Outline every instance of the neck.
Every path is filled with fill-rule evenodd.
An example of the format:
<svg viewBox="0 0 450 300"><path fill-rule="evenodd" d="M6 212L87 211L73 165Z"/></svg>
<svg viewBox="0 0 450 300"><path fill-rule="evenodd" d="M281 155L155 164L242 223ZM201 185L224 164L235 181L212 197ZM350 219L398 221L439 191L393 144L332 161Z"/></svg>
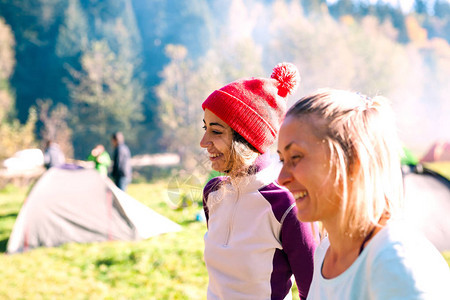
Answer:
<svg viewBox="0 0 450 300"><path fill-rule="evenodd" d="M328 235L328 238L330 242L330 247L334 253L340 255L344 255L345 253L352 252L354 249L359 248L362 238L358 237L352 237L342 231L340 226L340 222L333 220L329 221L323 221L323 225Z"/></svg>
<svg viewBox="0 0 450 300"><path fill-rule="evenodd" d="M324 222L324 228L327 230L330 246L327 251L322 267L322 275L326 278L333 278L339 275L349 268L359 255L359 251L363 238L359 237L352 237L347 234L343 233L339 226L339 222Z"/></svg>
<svg viewBox="0 0 450 300"><path fill-rule="evenodd" d="M325 278L333 278L339 275L349 268L358 257L364 247L368 242L382 227L373 228L373 232L367 233L371 236L360 236L352 237L341 230L339 226L339 222L332 222L324 222L324 228L327 230L330 246L327 251L322 268L322 273Z"/></svg>

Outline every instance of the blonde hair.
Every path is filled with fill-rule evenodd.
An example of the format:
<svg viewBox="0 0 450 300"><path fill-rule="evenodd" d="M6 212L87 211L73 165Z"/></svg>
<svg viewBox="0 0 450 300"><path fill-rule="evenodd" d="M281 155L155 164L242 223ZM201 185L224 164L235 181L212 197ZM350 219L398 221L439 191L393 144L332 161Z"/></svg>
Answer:
<svg viewBox="0 0 450 300"><path fill-rule="evenodd" d="M287 116L301 117L314 115L323 121L315 123L319 128L315 133L328 144L330 152L330 176L334 176L334 184L341 198L341 231L353 237L365 236L373 226L379 226L381 218L390 218L401 204L403 197L403 185L400 162L401 150L401 144L397 135L394 114L387 99L379 96L372 99L360 94L341 90L323 89L301 99L288 110Z"/></svg>

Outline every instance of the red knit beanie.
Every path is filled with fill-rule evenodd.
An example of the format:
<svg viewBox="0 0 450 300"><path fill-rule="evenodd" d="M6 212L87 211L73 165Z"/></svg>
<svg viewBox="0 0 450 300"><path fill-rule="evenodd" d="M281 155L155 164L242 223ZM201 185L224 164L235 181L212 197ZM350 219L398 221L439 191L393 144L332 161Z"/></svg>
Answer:
<svg viewBox="0 0 450 300"><path fill-rule="evenodd" d="M264 153L275 141L277 137L279 128L284 118L286 111L286 96L293 93L299 85L300 79L298 70L293 64L287 63L280 63L273 70L271 78L246 78L235 81L215 91L203 102L202 106L203 110L208 109L226 123L243 137L261 153Z"/></svg>

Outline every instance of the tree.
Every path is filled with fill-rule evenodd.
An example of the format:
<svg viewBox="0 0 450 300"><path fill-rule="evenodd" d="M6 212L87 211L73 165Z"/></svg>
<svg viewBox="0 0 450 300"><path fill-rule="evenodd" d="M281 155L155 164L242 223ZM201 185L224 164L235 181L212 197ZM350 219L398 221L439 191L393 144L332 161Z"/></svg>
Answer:
<svg viewBox="0 0 450 300"><path fill-rule="evenodd" d="M161 82L155 90L159 101L159 127L162 133L161 146L169 151L174 151L180 154L184 168L190 170L198 166L198 161L203 153L198 144L202 135L202 126L203 112L201 105L208 95L229 82L245 77L261 75L267 77L268 75L263 72L262 62L262 49L254 43L252 37L262 6L247 8L243 0L233 0L229 5L229 11L226 15L221 27L215 38L211 40L209 51L203 56L198 58L194 63L188 49L181 45L167 45L165 53L170 60L161 73Z"/></svg>
<svg viewBox="0 0 450 300"><path fill-rule="evenodd" d="M2 160L13 155L13 154L19 150L30 148L35 148L37 145L34 133L36 121L37 121L36 112L34 108L30 108L27 121L25 124L21 124L18 119L14 119L9 122L4 122L0 123L0 149L3 149L0 152L0 160Z"/></svg>
<svg viewBox="0 0 450 300"><path fill-rule="evenodd" d="M73 130L75 155L79 157L85 157L92 146L100 142L107 143L111 134L115 131L122 131L130 143L136 139L136 124L142 120L141 105L143 93L139 82L133 76L134 66L123 55L113 53L109 47L107 41L95 41L81 58L82 71L70 70L73 77L73 81L68 82L72 102L71 111L71 122Z"/></svg>
<svg viewBox="0 0 450 300"><path fill-rule="evenodd" d="M192 171L200 167L202 172L210 168L205 165L203 153L199 145L200 140L203 133L202 128L203 111L201 105L209 94L228 83L244 77L262 75L261 52L249 39L227 40L225 35L212 44L212 49L194 65L188 57L188 51L181 45L170 45L166 46L166 52L171 61L161 73L162 82L156 89L156 93L160 101L159 112L160 128L162 133L161 144L165 149L178 153L181 158L181 164L187 170Z"/></svg>
<svg viewBox="0 0 450 300"><path fill-rule="evenodd" d="M417 14L421 14L423 15L427 14L427 6L425 1L423 0L414 0L414 10Z"/></svg>
<svg viewBox="0 0 450 300"><path fill-rule="evenodd" d="M441 19L450 19L450 4L448 1L444 0L436 0L434 3L433 11L435 16Z"/></svg>
<svg viewBox="0 0 450 300"><path fill-rule="evenodd" d="M331 14L336 18L338 18L345 15L351 15L353 14L355 9L355 5L352 0L338 0L335 4L331 5L329 9Z"/></svg>
<svg viewBox="0 0 450 300"><path fill-rule="evenodd" d="M86 49L89 41L89 35L88 37L89 29L86 15L82 9L80 2L80 0L70 0L64 14L64 20L60 27L56 43L55 54L62 58L68 58L73 57L78 58L78 56L82 51Z"/></svg>
<svg viewBox="0 0 450 300"><path fill-rule="evenodd" d="M277 61L285 60L292 62L298 66L302 78L299 91L306 94L319 88L328 87L356 90L369 95L383 94L387 95L400 83L403 72L407 65L404 51L395 40L396 35L391 23L387 20L381 25L374 16L368 16L359 21L354 19L350 22L338 22L329 15L324 14L319 18L312 19L304 16L300 8L293 3L285 3L279 2L271 19L272 21L270 34L275 37L269 48L268 56Z"/></svg>
<svg viewBox="0 0 450 300"><path fill-rule="evenodd" d="M166 48L166 54L171 61L163 70L161 74L163 81L156 89L156 93L160 99L159 116L161 124L160 128L163 129L162 136L163 146L170 151L175 151L181 156L181 164L188 170L191 166L191 161L188 161L189 157L195 152L193 146L195 140L198 136L199 130L194 124L198 124L198 120L201 116L197 107L199 100L192 97L189 93L189 88L191 85L194 73L191 62L187 58L187 50L184 46L168 45Z"/></svg>
<svg viewBox="0 0 450 300"><path fill-rule="evenodd" d="M222 20L222 14L226 14L226 9L229 5L227 1L222 0L218 1L193 0L189 1L179 0L133 0L133 5L140 34L142 38L142 63L139 70L143 76L143 81L146 88L143 103L143 107L145 118L142 125L143 130L139 134L141 138L141 146L143 151L150 152L162 151L157 141L160 141L158 109L160 105L155 89L161 82L160 72L171 62L166 55L166 46L170 44L177 45L182 45L187 49L189 58L195 61L205 54L210 47L212 37L215 36L215 31L223 25L216 20ZM217 8L218 2L224 4ZM215 13L210 12L216 8Z"/></svg>
<svg viewBox="0 0 450 300"><path fill-rule="evenodd" d="M9 113L12 111L14 106L13 99L10 88L9 80L14 68L16 62L15 57L14 49L15 43L14 37L10 27L5 23L4 19L0 18L0 124L7 118Z"/></svg>
<svg viewBox="0 0 450 300"><path fill-rule="evenodd" d="M39 99L37 101L37 108L39 121L42 123L40 135L42 138L41 148L44 148L47 141L53 141L58 143L66 157L73 157L73 148L71 138L72 133L67 123L68 114L68 110L66 106L60 103L52 108L53 102L49 99L45 100Z"/></svg>
<svg viewBox="0 0 450 300"><path fill-rule="evenodd" d="M446 39L450 43L450 3L445 0L436 0L434 4L434 17L429 19L429 27L427 26L429 33L430 38L436 37L440 37Z"/></svg>
<svg viewBox="0 0 450 300"><path fill-rule="evenodd" d="M427 42L427 33L426 29L422 28L416 18L412 16L408 16L406 19L406 26L409 40L414 43L422 45Z"/></svg>
<svg viewBox="0 0 450 300"><path fill-rule="evenodd" d="M354 26L351 30L351 34L346 35L347 41L347 46L352 53L353 58L353 62L352 66L356 71L352 80L351 88L370 95L375 95L379 94L387 96L400 85L403 79L403 73L408 64L405 51L398 43L395 39L395 35L390 31L394 29L387 19L384 24L380 24L376 18L372 16L368 16L362 19L359 26Z"/></svg>
<svg viewBox="0 0 450 300"><path fill-rule="evenodd" d="M14 49L15 41L11 27L6 24L4 19L0 17L0 150L0 160L10 157L16 152L21 149L35 147L34 126L36 119L36 115L35 111L31 109L28 115L28 120L23 126L14 116L14 96L11 90L9 81L14 69L16 63Z"/></svg>
<svg viewBox="0 0 450 300"><path fill-rule="evenodd" d="M423 77L422 82L418 83L422 86L422 92L419 96L420 104L417 108L417 112L415 116L428 121L421 125L421 129L425 132L425 136L428 140L427 146L439 139L446 140L450 140L450 134L448 130L450 123L448 116L450 115L450 103L447 98L450 92L450 45L444 39L434 38L424 47L418 49L422 60L422 70Z"/></svg>
<svg viewBox="0 0 450 300"><path fill-rule="evenodd" d="M142 42L131 0L105 0L99 1L81 0L87 16L87 21L89 25L89 41L106 40L111 51L116 54L120 53L123 57L134 64L141 54L142 48Z"/></svg>
<svg viewBox="0 0 450 300"><path fill-rule="evenodd" d="M304 9L305 13L309 15L310 14L321 12L323 7L327 5L326 2L326 0L302 0L301 2Z"/></svg>
<svg viewBox="0 0 450 300"><path fill-rule="evenodd" d="M389 11L390 13L390 20L398 32L398 36L397 40L401 43L405 43L405 44L409 42L409 40L406 27L405 16L401 10L400 8L394 9L391 8Z"/></svg>
<svg viewBox="0 0 450 300"><path fill-rule="evenodd" d="M348 29L344 30L345 26L340 26L338 22L329 15L325 14L313 19L307 18L304 14L300 5L294 1L290 3L279 1L274 4L270 27L270 34L272 38L271 43L266 51L266 56L270 58L271 66L281 61L288 61L294 63L299 69L302 79L298 92L307 93L321 87L329 86L345 88L350 86L356 71L353 67L353 59L351 51L346 44L346 35L350 33Z"/></svg>
<svg viewBox="0 0 450 300"><path fill-rule="evenodd" d="M29 108L34 105L37 98L51 98L58 102L67 100L67 92L62 81L64 70L61 61L54 54L54 47L57 36L58 28L62 18L65 5L65 1L43 0L31 0L17 1L0 1L0 13L10 25L13 29L16 42L15 53L17 63L10 82L14 88L16 97L15 106L17 112L17 116L22 123L25 123L28 117Z"/></svg>

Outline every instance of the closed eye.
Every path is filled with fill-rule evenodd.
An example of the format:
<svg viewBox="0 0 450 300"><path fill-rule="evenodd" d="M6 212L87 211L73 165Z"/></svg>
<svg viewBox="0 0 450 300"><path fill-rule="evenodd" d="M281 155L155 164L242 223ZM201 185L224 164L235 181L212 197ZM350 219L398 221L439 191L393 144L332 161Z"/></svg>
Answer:
<svg viewBox="0 0 450 300"><path fill-rule="evenodd" d="M211 132L216 135L220 135L224 132L220 131L211 129ZM202 128L206 131L207 130L207 126L205 124Z"/></svg>
<svg viewBox="0 0 450 300"><path fill-rule="evenodd" d="M295 166L303 157L302 155L294 155L290 157L291 164Z"/></svg>
<svg viewBox="0 0 450 300"><path fill-rule="evenodd" d="M291 155L293 156L289 156L287 161L285 161L281 156L279 160L283 166L286 162L287 163L292 167L293 167L304 157L301 155Z"/></svg>

